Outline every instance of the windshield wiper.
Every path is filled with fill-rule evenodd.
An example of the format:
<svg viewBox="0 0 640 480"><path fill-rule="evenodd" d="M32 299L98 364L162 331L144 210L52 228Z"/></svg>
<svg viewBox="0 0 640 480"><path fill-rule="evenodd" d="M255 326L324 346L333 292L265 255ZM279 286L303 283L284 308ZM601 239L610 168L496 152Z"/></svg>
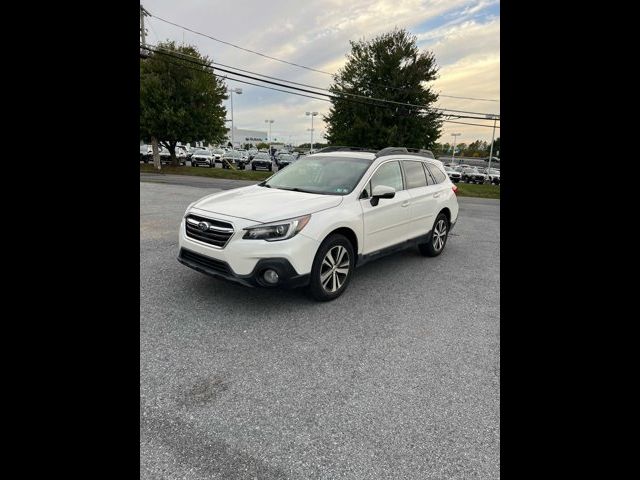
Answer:
<svg viewBox="0 0 640 480"><path fill-rule="evenodd" d="M263 181L257 184L257 185L262 187L271 188L271 186L267 184L266 185L266 181Z"/></svg>
<svg viewBox="0 0 640 480"><path fill-rule="evenodd" d="M302 189L296 187L290 188L280 187L276 187L276 188L289 191L293 191L305 193L313 193L315 194L320 192L315 192Z"/></svg>

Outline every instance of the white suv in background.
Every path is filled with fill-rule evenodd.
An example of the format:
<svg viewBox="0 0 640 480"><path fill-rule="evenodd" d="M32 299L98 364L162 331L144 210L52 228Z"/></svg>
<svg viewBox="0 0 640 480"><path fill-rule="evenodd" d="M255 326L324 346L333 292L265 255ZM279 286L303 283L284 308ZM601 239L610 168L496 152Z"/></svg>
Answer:
<svg viewBox="0 0 640 480"><path fill-rule="evenodd" d="M211 194L189 205L180 226L178 261L200 272L251 286L274 287L308 286L316 300L333 300L344 292L351 279L355 267L388 253L416 245L424 256L436 256L441 254L458 216L457 187L452 184L441 163L420 152L411 152L404 148L389 147L376 153L344 147L331 147L303 158L259 184Z"/></svg>

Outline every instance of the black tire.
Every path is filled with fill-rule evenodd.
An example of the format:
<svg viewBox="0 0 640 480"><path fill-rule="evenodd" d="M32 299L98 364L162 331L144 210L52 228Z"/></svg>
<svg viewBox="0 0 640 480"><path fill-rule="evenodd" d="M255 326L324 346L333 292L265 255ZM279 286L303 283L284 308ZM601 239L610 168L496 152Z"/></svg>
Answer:
<svg viewBox="0 0 640 480"><path fill-rule="evenodd" d="M448 237L450 224L446 215L441 212L436 218L430 234L428 236L428 242L417 245L422 256L434 257L440 255L445 248ZM444 226L444 236L440 235L439 234Z"/></svg>
<svg viewBox="0 0 640 480"><path fill-rule="evenodd" d="M209 168L214 168L215 164L213 163L209 163Z"/></svg>
<svg viewBox="0 0 640 480"><path fill-rule="evenodd" d="M272 171L273 169L273 168L271 164L268 168L269 171Z"/></svg>
<svg viewBox="0 0 640 480"><path fill-rule="evenodd" d="M338 298L346 289L353 274L355 262L355 255L350 241L344 236L340 234L332 234L323 241L317 252L312 266L309 290L312 296L318 301L329 301ZM334 273L330 273L326 280L326 287L322 285L321 274L325 274L331 270L325 263L325 257L331 252L332 259L334 254L338 255L341 253L340 248L345 249L348 256L348 269L345 277L342 277L342 282L340 282L340 274L333 269ZM344 257L339 265L345 265ZM335 292L330 291L335 287ZM336 281L336 285L332 284Z"/></svg>
<svg viewBox="0 0 640 480"><path fill-rule="evenodd" d="M252 170L255 171L256 170L256 166L254 165L252 165Z"/></svg>

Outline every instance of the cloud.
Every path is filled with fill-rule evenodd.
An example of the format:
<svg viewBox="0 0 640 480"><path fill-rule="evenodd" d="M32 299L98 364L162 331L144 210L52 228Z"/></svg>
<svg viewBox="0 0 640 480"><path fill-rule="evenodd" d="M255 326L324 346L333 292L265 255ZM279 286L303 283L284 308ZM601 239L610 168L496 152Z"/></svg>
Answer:
<svg viewBox="0 0 640 480"><path fill-rule="evenodd" d="M440 77L432 86L443 94L499 99L499 3L495 0L388 0L372 2L368 0L326 0L322 2L300 2L296 0L244 1L218 0L186 0L180 3L169 0L144 0L144 6L153 14L229 42L295 63L334 73L344 64L350 40L370 38L397 27L404 27L417 36L420 47L433 50L440 68ZM274 118L273 131L283 136L293 135L296 142L308 141L310 121L303 113L311 109L327 114L329 103L233 82L227 83L243 88L244 94L234 97L234 115L237 128L262 128L266 118ZM277 62L204 38L163 23L152 17L149 22L153 30L148 37L151 41L171 39L188 43L196 45L200 51L218 62L298 82L327 88L332 80L330 76ZM449 108L478 111L498 111L499 104L442 98L440 104ZM326 130L319 115L315 120L317 130ZM488 129L477 128L486 138Z"/></svg>

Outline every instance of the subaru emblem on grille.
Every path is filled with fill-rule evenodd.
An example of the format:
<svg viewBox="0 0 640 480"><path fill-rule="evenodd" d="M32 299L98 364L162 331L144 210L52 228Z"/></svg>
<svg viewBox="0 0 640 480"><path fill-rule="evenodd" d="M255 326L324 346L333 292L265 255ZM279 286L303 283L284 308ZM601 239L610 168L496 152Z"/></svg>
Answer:
<svg viewBox="0 0 640 480"><path fill-rule="evenodd" d="M198 228L202 231L204 232L209 230L210 226L208 222L201 222L198 224Z"/></svg>

